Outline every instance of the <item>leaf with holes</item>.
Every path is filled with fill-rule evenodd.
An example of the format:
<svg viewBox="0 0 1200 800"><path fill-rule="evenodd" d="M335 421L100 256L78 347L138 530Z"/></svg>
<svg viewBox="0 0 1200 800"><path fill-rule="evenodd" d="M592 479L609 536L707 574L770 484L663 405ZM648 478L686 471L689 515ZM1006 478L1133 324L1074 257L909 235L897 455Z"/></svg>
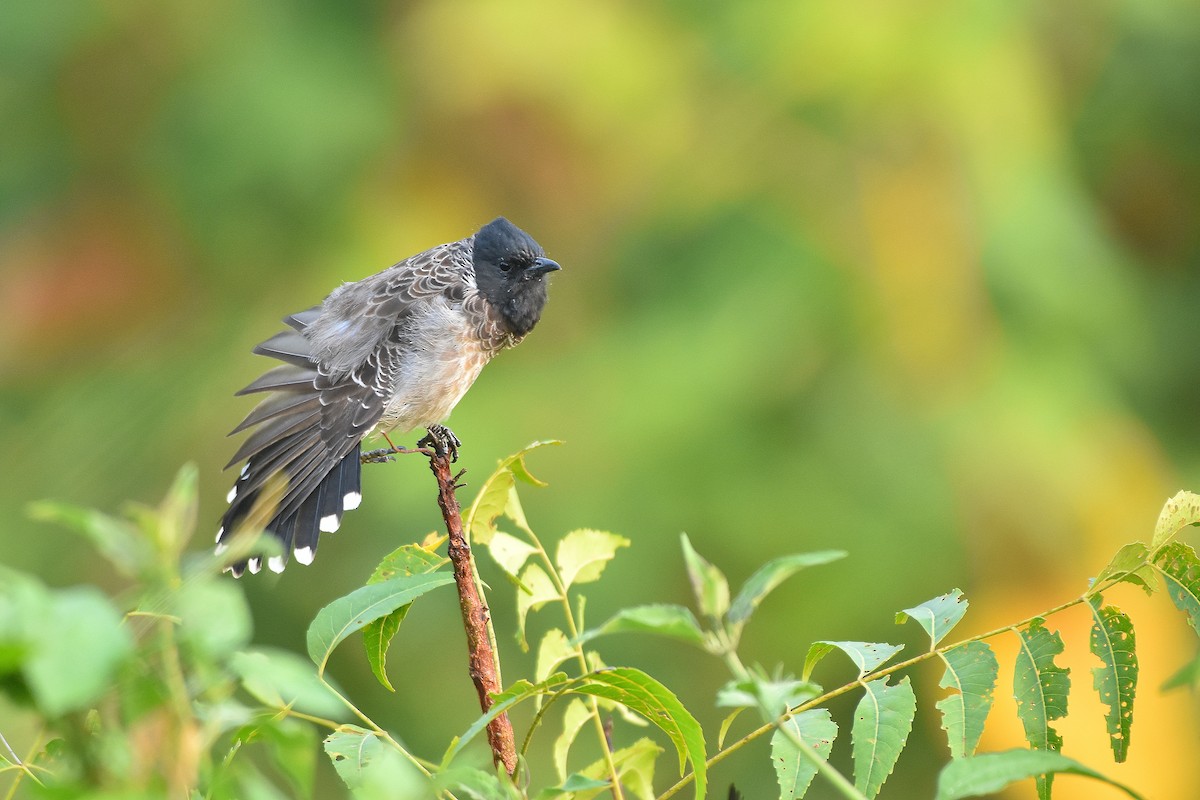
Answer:
<svg viewBox="0 0 1200 800"><path fill-rule="evenodd" d="M968 603L959 589L953 591L897 613L896 624L902 624L910 618L916 621L931 638L931 649L936 648L941 641L963 617L968 607Z"/></svg>
<svg viewBox="0 0 1200 800"><path fill-rule="evenodd" d="M1130 583L1139 586L1150 595L1158 588L1153 569L1149 562L1149 550L1145 544L1140 542L1133 542L1123 546L1112 559L1096 577L1089 592L1113 580Z"/></svg>
<svg viewBox="0 0 1200 800"><path fill-rule="evenodd" d="M1171 542L1160 551L1155 560L1155 565L1160 571L1167 586L1168 593L1176 607L1187 614L1189 623L1196 632L1200 634L1200 559L1191 547L1181 542Z"/></svg>
<svg viewBox="0 0 1200 800"><path fill-rule="evenodd" d="M1103 665L1092 669L1094 687L1106 707L1105 718L1114 760L1119 763L1125 761L1129 748L1134 702L1139 671L1133 625L1129 616L1113 606L1102 606L1103 599L1097 595L1089 603L1094 619L1090 637L1090 651L1101 660Z"/></svg>
<svg viewBox="0 0 1200 800"><path fill-rule="evenodd" d="M888 685L886 677L863 684L864 696L857 706L851 733L856 788L869 798L875 797L894 767L911 731L916 709L916 699L907 676L894 685Z"/></svg>
<svg viewBox="0 0 1200 800"><path fill-rule="evenodd" d="M368 585L377 584L398 576L434 573L450 560L428 548L414 544L406 544L396 549L382 560L368 580ZM401 623L411 608L409 603L384 616L369 623L363 629L363 639L365 651L372 670L379 682L390 691L395 691L386 675L386 658L389 647Z"/></svg>
<svg viewBox="0 0 1200 800"><path fill-rule="evenodd" d="M365 586L327 605L316 615L307 632L307 648L309 656L318 667L318 673L322 674L333 650L352 633L372 622L412 602L418 597L440 586L453 583L453 575L441 573L428 573L407 576L401 575L384 582Z"/></svg>
<svg viewBox="0 0 1200 800"><path fill-rule="evenodd" d="M946 731L952 758L960 758L973 755L980 739L986 718L993 703L993 695L997 680L998 664L991 647L983 642L970 642L951 648L940 655L947 667L939 686L956 690L935 704L942 715L942 728Z"/></svg>
<svg viewBox="0 0 1200 800"><path fill-rule="evenodd" d="M803 756L795 743L784 730L789 730L823 759L828 759L839 729L827 709L819 708L809 710L796 715L783 722L773 733L771 741L771 757L780 791L780 800L794 800L804 797L818 769L811 761Z"/></svg>
<svg viewBox="0 0 1200 800"><path fill-rule="evenodd" d="M1014 697L1026 738L1032 748L1039 750L1060 751L1063 743L1062 737L1049 723L1066 715L1070 684L1069 669L1054 665L1054 658L1063 652L1064 647L1060 635L1045 628L1043 619L1037 617L1023 630L1019 631L1020 645L1014 668ZM1037 789L1040 800L1049 800L1053 775L1049 773L1037 777Z"/></svg>
<svg viewBox="0 0 1200 800"><path fill-rule="evenodd" d="M1157 522L1151 543L1151 549L1155 550L1175 536L1185 527L1189 525L1200 525L1200 496L1188 491L1180 491L1164 505Z"/></svg>
<svg viewBox="0 0 1200 800"><path fill-rule="evenodd" d="M893 645L886 643L858 642L854 641L819 641L812 644L806 656L803 671L803 679L807 681L816 665L823 657L835 648L841 650L853 661L860 671L860 677L872 672L903 649L903 645Z"/></svg>

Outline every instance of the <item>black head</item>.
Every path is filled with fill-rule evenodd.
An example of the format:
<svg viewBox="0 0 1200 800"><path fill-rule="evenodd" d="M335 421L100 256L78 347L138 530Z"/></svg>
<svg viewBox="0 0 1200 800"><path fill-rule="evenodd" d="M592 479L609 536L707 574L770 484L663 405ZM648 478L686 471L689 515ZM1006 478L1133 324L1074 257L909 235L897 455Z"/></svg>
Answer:
<svg viewBox="0 0 1200 800"><path fill-rule="evenodd" d="M477 285L484 297L499 313L509 331L518 336L524 336L537 324L547 299L547 273L560 269L557 263L545 257L544 251L532 237L501 217L487 224L475 235L473 245L473 259Z"/></svg>

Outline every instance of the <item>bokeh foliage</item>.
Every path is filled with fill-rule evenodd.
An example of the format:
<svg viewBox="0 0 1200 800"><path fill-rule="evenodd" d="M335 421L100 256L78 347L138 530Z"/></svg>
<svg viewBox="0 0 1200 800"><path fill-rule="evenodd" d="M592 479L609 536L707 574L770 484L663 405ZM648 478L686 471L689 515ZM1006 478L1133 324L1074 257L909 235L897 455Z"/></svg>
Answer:
<svg viewBox="0 0 1200 800"><path fill-rule="evenodd" d="M230 395L266 366L247 352L286 315L406 254L462 236L501 212L529 230L562 265L543 323L523 346L491 366L452 419L474 475L533 437L565 439L542 470L558 487L529 510L548 531L590 524L628 536L637 557L616 564L592 616L641 601L647 584L688 592L674 549L680 529L739 579L773 556L799 550L848 549L855 567L832 566L766 603L744 648L840 636L877 640L881 612L963 585L986 626L1054 603L1154 518L1163 497L1200 484L1197 304L1200 300L1200 8L1181 0L1026 3L665 2L202 2L48 3L16 0L0 12L0 475L3 561L62 585L104 578L86 547L24 514L28 501L49 496L99 508L161 497L179 462L201 464L201 519L216 522L225 488L219 471L234 447L221 437L249 407ZM307 571L249 587L259 640L301 652L306 623L400 542L419 540L439 520L423 464L368 469L365 501ZM1168 799L1195 784L1187 706L1140 694L1141 739L1115 777ZM420 698L385 696L364 664L334 660L331 671L401 719L432 711ZM427 724L432 742L472 714L472 693L464 680ZM450 630L410 674L461 673L460 634ZM1174 620L1139 623L1139 641L1171 652L1193 646ZM671 685L678 652L639 652L644 667ZM875 590L830 610L818 598L849 580ZM929 795L933 777L909 765L913 793ZM992 748L1019 741L1019 730L987 730ZM1101 736L1076 757L1099 764L1108 744ZM918 718L913 737L939 737L936 720ZM738 776L748 797L771 779ZM1085 648L1063 660L1092 668Z"/></svg>

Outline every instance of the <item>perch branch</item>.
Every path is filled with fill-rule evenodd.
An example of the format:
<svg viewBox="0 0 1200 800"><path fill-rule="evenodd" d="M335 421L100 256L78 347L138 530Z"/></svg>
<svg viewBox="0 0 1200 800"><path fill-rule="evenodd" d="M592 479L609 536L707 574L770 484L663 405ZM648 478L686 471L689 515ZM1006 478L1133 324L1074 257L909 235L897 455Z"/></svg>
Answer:
<svg viewBox="0 0 1200 800"><path fill-rule="evenodd" d="M499 693L502 688L493 646L488 634L489 612L478 588L469 544L464 536L461 509L455 494L457 476L451 473L451 456L442 446L435 446L430 456L430 467L438 483L438 503L442 511L448 534L448 554L452 563L468 647L468 670L477 692L481 709L485 714L492 705L491 695ZM514 733L508 717L504 712L487 725L487 737L496 763L502 764L511 775L515 772L517 761Z"/></svg>

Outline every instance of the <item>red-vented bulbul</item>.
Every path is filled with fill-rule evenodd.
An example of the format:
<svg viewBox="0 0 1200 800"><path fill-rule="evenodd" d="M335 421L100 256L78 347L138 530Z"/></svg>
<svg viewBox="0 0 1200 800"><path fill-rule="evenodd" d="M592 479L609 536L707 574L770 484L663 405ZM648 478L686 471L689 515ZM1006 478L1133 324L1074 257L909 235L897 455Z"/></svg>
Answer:
<svg viewBox="0 0 1200 800"><path fill-rule="evenodd" d="M253 352L285 361L237 393L271 392L232 433L256 426L226 467L247 460L228 497L229 505L217 534L218 553L272 475L281 474L287 486L267 529L281 541L283 554L266 559L270 570L282 572L292 552L302 565L313 561L320 533L338 530L343 512L361 504L360 461L362 440L372 433L430 428L430 435L446 436L441 425L486 365L499 352L520 342L537 324L547 299L547 274L559 269L533 238L503 218L497 218L466 239L431 248L361 281L341 285L318 306L285 318L289 328L256 347ZM261 556L230 567L236 576L263 568Z"/></svg>

